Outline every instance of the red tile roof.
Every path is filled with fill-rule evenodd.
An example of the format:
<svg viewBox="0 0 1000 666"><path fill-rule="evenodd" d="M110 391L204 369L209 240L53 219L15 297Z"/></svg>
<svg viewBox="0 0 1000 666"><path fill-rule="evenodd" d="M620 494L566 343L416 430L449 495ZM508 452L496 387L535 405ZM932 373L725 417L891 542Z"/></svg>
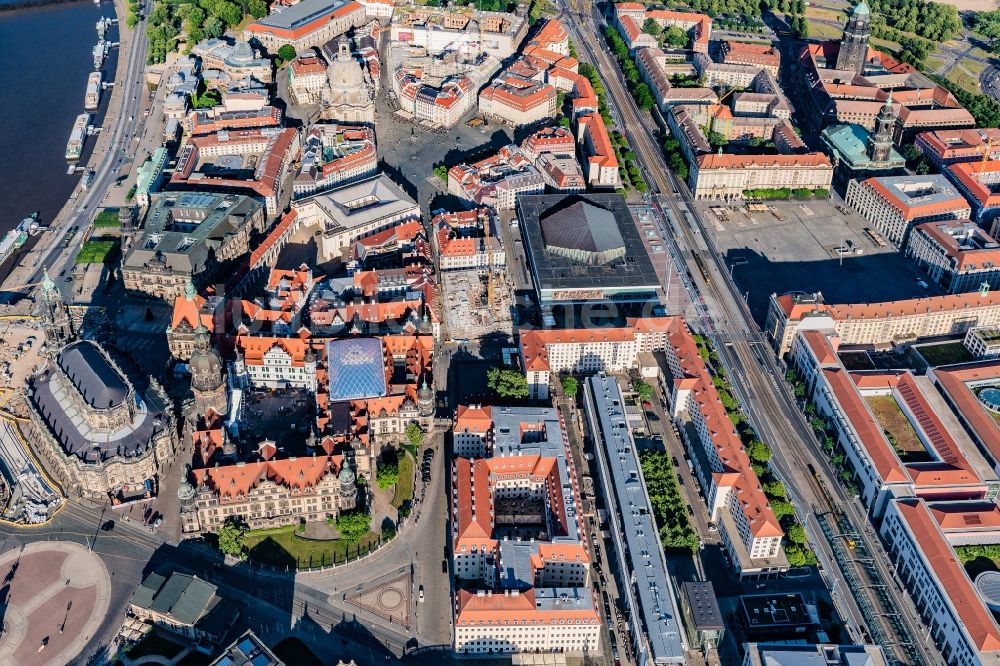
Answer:
<svg viewBox="0 0 1000 666"><path fill-rule="evenodd" d="M977 593L963 566L946 540L925 502L918 500L898 500L895 506L916 540L919 548L938 581L940 588L948 597L961 622L971 638L976 649L982 652L1000 652L1000 629Z"/></svg>

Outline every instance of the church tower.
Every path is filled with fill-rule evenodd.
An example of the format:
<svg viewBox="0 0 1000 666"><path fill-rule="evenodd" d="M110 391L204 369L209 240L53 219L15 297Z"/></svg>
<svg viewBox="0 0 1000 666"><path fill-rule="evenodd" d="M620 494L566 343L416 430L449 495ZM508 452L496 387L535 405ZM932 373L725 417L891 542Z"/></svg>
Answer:
<svg viewBox="0 0 1000 666"><path fill-rule="evenodd" d="M73 332L67 309L65 305L61 294L48 274L47 269L43 269L44 277L42 282L41 305L41 315L47 346L49 353L55 355L73 336Z"/></svg>
<svg viewBox="0 0 1000 666"><path fill-rule="evenodd" d="M892 101L891 90L876 119L875 130L869 136L867 146L867 152L870 159L875 162L884 162L888 159L893 146L893 132L897 118L897 114Z"/></svg>
<svg viewBox="0 0 1000 666"><path fill-rule="evenodd" d="M848 70L861 74L866 61L869 41L871 34L871 15L870 10L865 0L861 1L853 10L845 27L836 63L836 70Z"/></svg>
<svg viewBox="0 0 1000 666"><path fill-rule="evenodd" d="M208 329L200 322L195 331L195 339L194 350L190 360L191 386L198 414L205 414L210 407L221 416L225 417L228 407L228 399L222 361L217 352L211 348Z"/></svg>

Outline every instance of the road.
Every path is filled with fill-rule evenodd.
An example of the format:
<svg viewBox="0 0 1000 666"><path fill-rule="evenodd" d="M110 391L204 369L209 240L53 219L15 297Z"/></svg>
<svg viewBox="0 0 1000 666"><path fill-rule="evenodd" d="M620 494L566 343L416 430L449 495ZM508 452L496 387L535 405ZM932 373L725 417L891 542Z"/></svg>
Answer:
<svg viewBox="0 0 1000 666"><path fill-rule="evenodd" d="M147 38L145 32L145 22L141 21L131 32L128 42L124 77L115 81L115 92L121 90L124 103L119 109L111 108L106 115L101 134L110 133L111 138L105 154L91 156L90 164L96 164L94 178L89 188L77 198L67 220L58 228L51 229L48 233L48 245L41 250L35 261L35 269L25 284L37 284L42 278L42 268L49 268L54 278L64 266L72 263L72 257L77 249L77 244L62 245L74 225L84 229L90 217L103 202L118 175L120 165L132 151L134 139L141 134L141 123L137 124L136 117L141 116L140 109L142 101ZM120 19L120 30L124 32L124 4L115 3L116 12ZM68 284L60 283L69 300Z"/></svg>
<svg viewBox="0 0 1000 666"><path fill-rule="evenodd" d="M603 81L628 139L655 194L649 197L652 206L663 214L664 205L674 214L677 234L667 232L694 279L687 285L702 314L701 328L714 339L721 358L733 382L738 397L755 429L774 451L773 467L785 482L801 514L807 517L814 507L826 507L825 498L808 470L815 469L833 495L834 503L843 509L856 532L870 531L865 513L835 480L835 476L783 378L783 372L760 333L722 258L713 250L707 227L692 204L687 188L667 168L648 116L640 113L627 89L618 67L599 43L602 18L595 8L593 15L574 14L581 20L568 20L575 41L603 75ZM922 627L909 596L890 585L886 586L896 606L902 610L910 636L920 636ZM887 564L888 558L876 537L866 539L883 580L872 582L886 584L893 576ZM835 586L848 589L839 568L822 548L817 551L825 570L835 578ZM924 641L915 642L925 664L944 663L934 646ZM858 607L841 605L857 628L865 625ZM901 642L910 638L894 634L887 620L870 618L883 624L888 635ZM696 255L705 270L704 276L694 260ZM812 533L813 540L823 540L822 534Z"/></svg>

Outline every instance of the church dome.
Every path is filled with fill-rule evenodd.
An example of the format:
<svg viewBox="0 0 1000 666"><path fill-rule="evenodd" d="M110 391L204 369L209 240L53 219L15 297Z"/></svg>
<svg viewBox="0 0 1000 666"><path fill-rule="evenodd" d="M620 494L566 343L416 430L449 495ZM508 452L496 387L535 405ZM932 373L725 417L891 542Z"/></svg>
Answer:
<svg viewBox="0 0 1000 666"><path fill-rule="evenodd" d="M247 63L254 59L254 52L248 41L242 40L238 40L235 44L231 57L231 61L238 63Z"/></svg>
<svg viewBox="0 0 1000 666"><path fill-rule="evenodd" d="M360 65L352 56L346 39L341 39L338 43L338 51L337 55L330 64L327 71L327 77L331 89L358 94L364 85L363 73Z"/></svg>

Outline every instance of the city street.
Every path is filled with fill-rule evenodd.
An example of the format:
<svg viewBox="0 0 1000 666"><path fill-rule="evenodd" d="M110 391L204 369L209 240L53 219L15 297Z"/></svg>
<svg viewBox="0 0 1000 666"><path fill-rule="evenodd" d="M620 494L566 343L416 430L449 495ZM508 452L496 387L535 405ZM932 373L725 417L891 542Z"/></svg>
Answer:
<svg viewBox="0 0 1000 666"><path fill-rule="evenodd" d="M592 29L582 21L569 21L574 38L601 72L613 106L624 121L622 125L655 195L650 198L664 219L663 208L669 208L678 227L664 236L676 239L676 252L684 258L696 283L687 285L694 301L702 300L702 320L688 323L712 337L734 384L739 399L759 435L774 449L774 467L788 488L801 515L807 514L813 507L826 507L825 498L814 482L809 470L814 468L834 495L834 503L845 510L856 531L870 530L864 513L837 483L825 455L821 451L783 379L783 373L759 331L719 255L707 244L707 228L692 205L687 187L668 170L648 120L637 109L620 76L620 72L599 43L601 17L595 7L593 15L576 15L593 23ZM920 623L914 621L913 605L908 595L888 585L894 604L903 609L909 635L895 635L888 620L869 618L880 625L888 641L914 644L928 665L940 663L941 657L933 645L913 639L920 635ZM892 578L885 566L887 558L877 539L868 539L883 578L870 583L882 584ZM824 568L843 590L848 587L837 564L825 558L822 548L817 553ZM858 631L864 624L855 609L848 610L858 640L865 638ZM702 276L693 254L703 255L707 274ZM813 541L824 538L822 534L809 533Z"/></svg>

